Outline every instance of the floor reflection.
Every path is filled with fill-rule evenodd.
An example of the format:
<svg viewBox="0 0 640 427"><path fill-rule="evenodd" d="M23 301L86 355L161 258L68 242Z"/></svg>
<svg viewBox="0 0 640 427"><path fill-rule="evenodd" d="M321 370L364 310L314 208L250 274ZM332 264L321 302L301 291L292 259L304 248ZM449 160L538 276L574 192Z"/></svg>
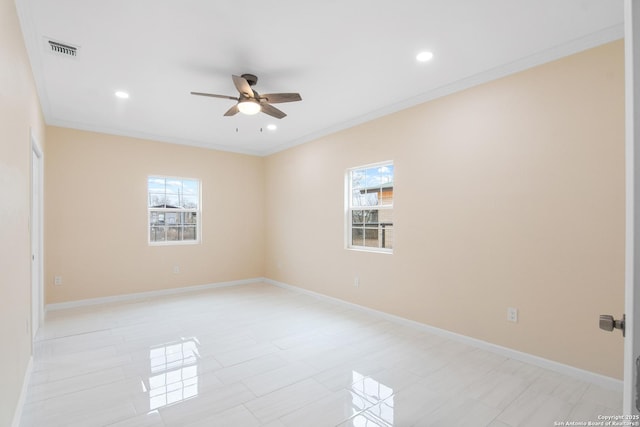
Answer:
<svg viewBox="0 0 640 427"><path fill-rule="evenodd" d="M198 349L199 343L196 338L184 338L178 341L151 348L149 352L151 374L149 378L149 409L152 410L188 399L198 395L198 366L199 354Z"/></svg>
<svg viewBox="0 0 640 427"><path fill-rule="evenodd" d="M393 426L394 418L394 412L393 389L381 383L370 377L367 377L355 371L352 371L353 381L351 388L353 399L352 399L354 415L359 414L352 419L353 427L376 427L374 426L386 427ZM366 410L366 412L360 412Z"/></svg>

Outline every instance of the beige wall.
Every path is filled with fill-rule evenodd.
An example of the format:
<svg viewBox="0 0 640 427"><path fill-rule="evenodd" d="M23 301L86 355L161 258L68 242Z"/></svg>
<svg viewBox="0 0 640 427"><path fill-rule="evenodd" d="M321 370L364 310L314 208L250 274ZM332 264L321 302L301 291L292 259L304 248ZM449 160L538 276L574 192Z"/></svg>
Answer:
<svg viewBox="0 0 640 427"><path fill-rule="evenodd" d="M0 0L0 218L0 271L2 275L0 282L0 398L0 426L10 426L14 415L31 353L30 324L31 315L30 296L30 211L30 164L31 156L30 127L38 143L44 145L44 124L13 0Z"/></svg>
<svg viewBox="0 0 640 427"><path fill-rule="evenodd" d="M624 298L624 87L622 42L616 42L424 104L268 157L265 164L266 228L266 277L465 335L616 378L622 378L622 338L599 330L597 319L600 313L622 314ZM395 235L393 255L344 250L344 180L345 168L393 159L395 167ZM506 322L507 307L519 308L519 323ZM360 288L352 286L356 275L360 276Z"/></svg>
<svg viewBox="0 0 640 427"><path fill-rule="evenodd" d="M263 273L264 233L263 158L55 127L47 127L45 222L45 290L47 303L53 303L260 277ZM195 245L149 246L147 230L147 179L148 175L163 175L201 179L202 185L202 243ZM54 286L54 276L62 276L62 286ZM174 265L180 268L180 274L173 274Z"/></svg>

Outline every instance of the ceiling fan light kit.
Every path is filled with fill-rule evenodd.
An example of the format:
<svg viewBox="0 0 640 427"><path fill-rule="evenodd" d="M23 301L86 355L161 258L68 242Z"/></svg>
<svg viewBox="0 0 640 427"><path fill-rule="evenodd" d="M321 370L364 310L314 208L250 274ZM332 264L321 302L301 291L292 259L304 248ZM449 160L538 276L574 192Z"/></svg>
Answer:
<svg viewBox="0 0 640 427"><path fill-rule="evenodd" d="M241 100L237 105L239 111L244 114L249 115L254 115L261 111L261 107L259 103L252 99L246 100Z"/></svg>
<svg viewBox="0 0 640 427"><path fill-rule="evenodd" d="M257 83L257 76L250 74L242 74L241 76L233 75L232 78L235 86L239 93L239 97L198 92L191 92L192 95L204 96L235 100L238 102L225 112L224 116L233 116L239 112L248 115L253 115L262 112L273 117L281 119L287 115L283 112L270 104L277 103L292 102L301 101L302 99L299 93L277 93L261 95L251 87Z"/></svg>

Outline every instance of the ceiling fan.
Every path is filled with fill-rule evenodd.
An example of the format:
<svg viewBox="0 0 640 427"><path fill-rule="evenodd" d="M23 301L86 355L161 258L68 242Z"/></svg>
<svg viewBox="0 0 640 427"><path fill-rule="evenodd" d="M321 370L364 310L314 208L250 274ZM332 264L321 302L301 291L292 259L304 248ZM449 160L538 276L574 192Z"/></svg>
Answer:
<svg viewBox="0 0 640 427"><path fill-rule="evenodd" d="M242 74L241 76L233 75L232 78L235 86L239 93L239 97L198 92L191 92L192 95L204 96L235 100L238 102L226 112L223 116L232 116L240 112L244 114L251 115L256 114L261 111L266 114L279 119L285 118L286 114L270 104L279 103L301 101L302 99L299 93L277 93L260 95L257 91L252 89L258 80L257 76L250 74Z"/></svg>

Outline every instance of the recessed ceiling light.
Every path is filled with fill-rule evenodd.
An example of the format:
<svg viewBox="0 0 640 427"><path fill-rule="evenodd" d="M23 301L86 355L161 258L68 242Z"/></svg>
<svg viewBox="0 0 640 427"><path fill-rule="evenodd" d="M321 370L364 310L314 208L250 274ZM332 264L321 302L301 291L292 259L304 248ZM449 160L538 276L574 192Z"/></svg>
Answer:
<svg viewBox="0 0 640 427"><path fill-rule="evenodd" d="M127 92L121 91L116 91L115 94L115 96L121 99L127 99L129 98L129 94Z"/></svg>
<svg viewBox="0 0 640 427"><path fill-rule="evenodd" d="M267 129L271 131L275 131L277 128L278 127L274 124L269 124L268 126L267 124Z"/></svg>
<svg viewBox="0 0 640 427"><path fill-rule="evenodd" d="M433 58L433 53L429 51L422 51L424 52L420 52L416 57L416 60L420 62L427 62Z"/></svg>

